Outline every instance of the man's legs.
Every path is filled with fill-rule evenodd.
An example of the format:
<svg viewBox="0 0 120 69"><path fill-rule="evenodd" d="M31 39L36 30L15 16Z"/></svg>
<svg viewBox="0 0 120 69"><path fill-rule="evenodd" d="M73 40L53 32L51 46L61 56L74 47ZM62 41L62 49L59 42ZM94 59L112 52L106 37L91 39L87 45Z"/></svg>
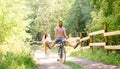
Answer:
<svg viewBox="0 0 120 69"><path fill-rule="evenodd" d="M55 41L55 43L54 41L52 47L54 47L56 43L58 43L62 41L64 39L62 38L57 38ZM72 43L71 45L69 41L65 40L65 44L71 47L73 47L73 46Z"/></svg>
<svg viewBox="0 0 120 69"><path fill-rule="evenodd" d="M62 41L62 38L57 38L53 43L51 47L52 47L56 46L54 45Z"/></svg>
<svg viewBox="0 0 120 69"><path fill-rule="evenodd" d="M73 45L68 41L66 41L66 45L67 45L71 47L73 47Z"/></svg>
<svg viewBox="0 0 120 69"><path fill-rule="evenodd" d="M74 48L74 49L77 48L80 43L81 42L78 42L74 45L73 45L68 41L66 41L66 45L67 45Z"/></svg>
<svg viewBox="0 0 120 69"><path fill-rule="evenodd" d="M57 41L54 41L51 47L51 48L55 46L56 42Z"/></svg>

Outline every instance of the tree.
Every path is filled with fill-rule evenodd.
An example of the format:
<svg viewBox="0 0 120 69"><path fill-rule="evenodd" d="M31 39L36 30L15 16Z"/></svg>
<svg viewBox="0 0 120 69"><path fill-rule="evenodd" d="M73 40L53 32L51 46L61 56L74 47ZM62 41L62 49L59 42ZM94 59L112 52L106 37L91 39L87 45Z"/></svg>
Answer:
<svg viewBox="0 0 120 69"><path fill-rule="evenodd" d="M42 33L43 35L44 31L48 30L51 34L53 38L54 36L54 29L60 19L63 19L64 22L64 19L68 11L69 8L70 10L70 5L75 1L73 0L74 1L64 0L30 0L29 3L30 1L29 6L30 4L31 8L33 8L33 12L35 12L29 17L33 19L32 23L30 24L31 28L30 27L30 32L33 36L34 39L35 37L35 36L38 31ZM35 17L32 16L34 15Z"/></svg>
<svg viewBox="0 0 120 69"><path fill-rule="evenodd" d="M120 7L120 1L118 0L91 0L91 4L92 4L95 10L91 13L93 19L92 22L92 26L90 26L94 29L92 30L98 30L103 29L103 25L106 21L108 24L108 31L111 31L120 30L120 22L119 24L120 20L120 9L119 11ZM110 44L118 44L119 43L120 45L119 39L118 39L120 36L114 36L116 37L111 37L110 42L109 40ZM98 39L96 40L101 40L99 38L100 38L99 36Z"/></svg>
<svg viewBox="0 0 120 69"><path fill-rule="evenodd" d="M31 36L27 33L26 32L28 25L29 22L27 18L28 14L30 13L29 10L25 4L26 4L26 1L24 0L16 0L18 1L14 0L1 0L0 3L0 43L6 42L10 42L13 41L11 42L18 41L25 41L27 37L28 38Z"/></svg>
<svg viewBox="0 0 120 69"><path fill-rule="evenodd" d="M90 4L88 3L91 1L87 0L75 0L74 4L73 4L71 9L70 9L66 18L66 26L69 32L70 33L74 36L79 35L77 36L81 35L79 33L81 32L86 33L87 29L86 28L86 24L89 23L90 23L91 19L90 13L92 9L91 8Z"/></svg>

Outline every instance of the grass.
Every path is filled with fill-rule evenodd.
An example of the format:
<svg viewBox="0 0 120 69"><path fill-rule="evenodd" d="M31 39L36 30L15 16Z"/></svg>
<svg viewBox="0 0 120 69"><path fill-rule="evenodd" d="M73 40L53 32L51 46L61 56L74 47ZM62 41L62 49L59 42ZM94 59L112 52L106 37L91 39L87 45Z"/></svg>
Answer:
<svg viewBox="0 0 120 69"><path fill-rule="evenodd" d="M32 51L39 50L43 50L44 47L41 45L32 45L31 48Z"/></svg>
<svg viewBox="0 0 120 69"><path fill-rule="evenodd" d="M71 66L69 67L72 67L72 69L82 69L84 68L79 65L69 61L67 61L66 60L65 65Z"/></svg>
<svg viewBox="0 0 120 69"><path fill-rule="evenodd" d="M83 58L84 58L96 61L99 61L107 64L120 65L120 54L118 54L114 51L110 52L109 55L105 52L107 51L101 50L93 50L95 51L87 50L82 51L80 50L76 50L78 51L71 52L71 54L69 55L78 57Z"/></svg>
<svg viewBox="0 0 120 69"><path fill-rule="evenodd" d="M0 45L1 49L0 47L0 69L34 69L35 67L35 60L34 62L33 57L34 56L30 55L30 51L31 51L29 47L30 46L20 46L19 44L17 45Z"/></svg>

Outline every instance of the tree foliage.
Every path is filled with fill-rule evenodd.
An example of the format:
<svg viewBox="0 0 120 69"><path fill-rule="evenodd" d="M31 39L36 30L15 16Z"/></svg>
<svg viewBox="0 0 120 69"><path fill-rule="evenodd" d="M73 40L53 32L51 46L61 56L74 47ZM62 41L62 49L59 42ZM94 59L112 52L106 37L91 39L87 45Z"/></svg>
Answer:
<svg viewBox="0 0 120 69"><path fill-rule="evenodd" d="M119 21L120 23L120 1L118 0L28 0L31 2L30 5L34 12L30 17L33 18L33 22L32 20L30 31L35 38L36 33L39 31L43 33L45 32L43 31L49 30L51 34L52 38L54 35L54 29L57 24L60 18L61 20L62 18L65 28L66 26L67 32L67 33L72 35L73 36L79 36L79 33L82 32L86 34L88 34L90 28L91 28L95 31L100 30L104 28L103 26L106 21L109 25L108 30L109 28L109 31L115 30L119 30L120 28ZM97 39L100 40L101 40L101 37Z"/></svg>
<svg viewBox="0 0 120 69"><path fill-rule="evenodd" d="M0 43L7 41L7 42L11 42L12 40L16 41L17 40L25 41L27 37L28 39L30 36L30 35L26 33L27 28L25 27L28 27L28 23L29 21L27 20L27 16L30 12L26 5L25 6L26 1L24 0L16 0L18 1L14 0L1 0L0 3Z"/></svg>
<svg viewBox="0 0 120 69"><path fill-rule="evenodd" d="M87 30L88 32L87 26L86 28L87 23L90 23L91 19L90 13L92 9L89 3L91 1L87 0L75 0L75 1L68 13L67 17L66 18L66 26L69 32L70 33L74 36L78 35L78 37L80 32L86 33Z"/></svg>
<svg viewBox="0 0 120 69"><path fill-rule="evenodd" d="M119 24L120 20L120 1L118 0L91 0L91 4L93 5L94 9L93 13L92 11L91 14L92 18L93 18L91 27L95 30L98 30L103 29L104 26L103 25L106 21L108 24L108 31L111 31L120 30L120 22ZM118 44L119 43L120 44L119 40L120 36L116 36L109 38L110 40L109 39L109 44ZM97 40L101 40L99 38L101 37L97 38Z"/></svg>
<svg viewBox="0 0 120 69"><path fill-rule="evenodd" d="M34 11L33 15L31 17L34 15L35 17L33 20L32 24L31 22L31 30L30 30L34 37L35 39L35 34L39 31L43 33L46 29L49 31L50 31L51 35L54 36L54 29L60 19L62 19L64 24L67 29L68 34L72 34L74 36L79 35L79 32L85 32L86 30L86 23L90 23L91 18L90 15L91 8L89 2L91 1L87 0L83 1L84 0L71 0L73 1L69 0L50 0L52 1L46 0L35 0L33 1L31 0L31 4L29 4L33 6L31 6L34 10L34 6L36 9ZM39 6L40 7L35 7L35 6ZM74 34L75 33L77 34Z"/></svg>
<svg viewBox="0 0 120 69"><path fill-rule="evenodd" d="M120 24L119 26L120 22L119 24L120 18L120 1L118 0L92 0L91 3L92 3L95 10L92 14L93 18L93 23L99 24L100 23L107 22L109 25L109 30L116 30L120 29Z"/></svg>
<svg viewBox="0 0 120 69"><path fill-rule="evenodd" d="M34 16L33 20L31 24L30 32L32 33L34 39L35 37L35 36L38 31L42 33L43 34L47 29L51 34L53 38L54 36L54 29L60 19L62 19L64 22L64 19L68 11L68 10L71 6L71 4L75 1L63 0L31 0L30 3L31 8L33 8L34 13L29 17L33 17L34 14L35 18ZM34 8L35 6L35 10Z"/></svg>
<svg viewBox="0 0 120 69"><path fill-rule="evenodd" d="M0 0L0 69L34 69L35 65L35 64L32 57L31 58L29 46L26 46L25 41L27 41L31 37L27 32L27 31L30 26L29 27L30 20L28 19L28 15L32 14L30 9L27 5L27 1L25 0Z"/></svg>

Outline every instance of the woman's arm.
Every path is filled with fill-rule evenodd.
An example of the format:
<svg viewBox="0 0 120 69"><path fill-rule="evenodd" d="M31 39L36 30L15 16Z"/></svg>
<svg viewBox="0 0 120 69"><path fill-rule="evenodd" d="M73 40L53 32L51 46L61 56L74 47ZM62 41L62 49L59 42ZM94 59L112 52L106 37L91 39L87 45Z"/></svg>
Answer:
<svg viewBox="0 0 120 69"><path fill-rule="evenodd" d="M48 37L51 42L51 37L49 33L48 36Z"/></svg>

